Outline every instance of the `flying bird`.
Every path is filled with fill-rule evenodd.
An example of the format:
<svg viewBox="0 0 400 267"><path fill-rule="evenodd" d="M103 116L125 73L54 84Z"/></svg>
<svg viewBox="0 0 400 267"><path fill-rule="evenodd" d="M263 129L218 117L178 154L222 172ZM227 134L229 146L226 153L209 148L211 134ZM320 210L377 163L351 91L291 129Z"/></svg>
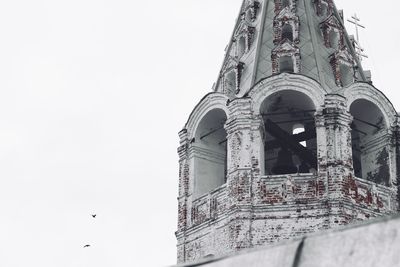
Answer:
<svg viewBox="0 0 400 267"><path fill-rule="evenodd" d="M96 218L97 214L94 214L90 216L94 217L92 218Z"/></svg>
<svg viewBox="0 0 400 267"><path fill-rule="evenodd" d="M84 248L86 248L90 247L90 245L85 245Z"/></svg>

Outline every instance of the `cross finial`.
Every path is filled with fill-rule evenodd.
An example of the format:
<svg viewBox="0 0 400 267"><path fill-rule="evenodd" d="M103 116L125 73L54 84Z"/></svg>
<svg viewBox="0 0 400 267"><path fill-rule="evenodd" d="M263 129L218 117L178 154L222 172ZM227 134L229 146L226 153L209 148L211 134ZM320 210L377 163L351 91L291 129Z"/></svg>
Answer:
<svg viewBox="0 0 400 267"><path fill-rule="evenodd" d="M364 27L361 23L360 25L360 20L356 14L354 14L351 18L353 19L347 19L347 21L355 25L356 32L355 49L360 61L363 59L361 58L368 58L368 56L363 53L364 51L365 50L361 47L359 37L359 28L361 28L365 29L365 25Z"/></svg>

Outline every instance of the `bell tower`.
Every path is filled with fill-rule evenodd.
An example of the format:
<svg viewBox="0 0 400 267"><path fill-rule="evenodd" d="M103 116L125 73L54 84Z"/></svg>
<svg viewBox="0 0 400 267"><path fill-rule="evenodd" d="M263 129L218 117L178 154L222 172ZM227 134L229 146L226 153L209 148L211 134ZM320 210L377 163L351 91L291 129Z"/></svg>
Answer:
<svg viewBox="0 0 400 267"><path fill-rule="evenodd" d="M400 165L400 126L396 111L388 99L372 85L369 71L363 71L353 37L348 35L344 26L342 13L336 9L333 0L244 0L214 89L201 100L190 115L186 124L180 132L179 163L178 229L176 233L177 240L178 262L192 262L211 255L220 256L300 236L317 231L342 226L358 221L398 212L399 200L398 193Z"/></svg>

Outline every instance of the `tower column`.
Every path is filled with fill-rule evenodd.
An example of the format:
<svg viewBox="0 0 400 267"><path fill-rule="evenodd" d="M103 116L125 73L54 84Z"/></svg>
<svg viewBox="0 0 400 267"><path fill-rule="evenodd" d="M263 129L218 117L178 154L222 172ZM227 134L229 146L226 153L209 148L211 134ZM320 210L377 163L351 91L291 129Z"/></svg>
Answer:
<svg viewBox="0 0 400 267"><path fill-rule="evenodd" d="M252 232L251 227L252 209L254 198L254 194L253 190L256 178L259 178L263 169L263 160L262 158L263 144L261 131L262 127L262 120L258 117L253 115L251 108L251 99L245 98L232 100L229 105L230 117L226 124L226 128L228 136L228 170L227 179L228 207L232 212L230 216L230 238L233 251L251 247Z"/></svg>
<svg viewBox="0 0 400 267"><path fill-rule="evenodd" d="M178 262L185 262L185 231L188 225L188 203L189 187L190 175L189 171L190 167L188 156L189 143L187 130L183 128L183 130L179 132L180 142L180 146L178 147L179 163L179 185L178 208L178 223L177 230L176 234L178 242L177 247L177 256Z"/></svg>
<svg viewBox="0 0 400 267"><path fill-rule="evenodd" d="M395 174L393 178L391 180L391 185L396 185L396 193L394 198L395 200L396 210L400 212L400 193L399 195L400 189L400 119L398 116L397 119L395 123L396 124L392 126L392 142L393 142L391 147L395 148L394 156L395 168Z"/></svg>
<svg viewBox="0 0 400 267"><path fill-rule="evenodd" d="M327 211L329 214L329 226L341 225L346 223L344 208L344 203L346 195L347 186L350 185L353 178L352 146L351 139L351 127L352 117L347 110L345 97L336 94L326 95L325 104L316 114L316 125L318 144L318 168L319 176L323 179L326 186L325 198L327 202Z"/></svg>

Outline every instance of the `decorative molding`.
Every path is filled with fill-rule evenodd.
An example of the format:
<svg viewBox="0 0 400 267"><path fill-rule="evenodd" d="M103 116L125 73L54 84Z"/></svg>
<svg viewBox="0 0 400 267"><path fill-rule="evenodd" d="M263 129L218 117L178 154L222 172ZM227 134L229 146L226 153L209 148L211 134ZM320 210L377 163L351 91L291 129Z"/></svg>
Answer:
<svg viewBox="0 0 400 267"><path fill-rule="evenodd" d="M245 44L244 53L248 53L254 41L255 33L255 27L252 26L247 22L243 19L242 20L236 30L235 30L233 42L235 43L236 51L235 56L239 58L242 55L239 55L239 42L240 38L244 38L245 42Z"/></svg>
<svg viewBox="0 0 400 267"><path fill-rule="evenodd" d="M253 104L251 105L253 114L256 116L260 114L261 106L265 99L271 95L284 90L291 90L296 91L302 93L306 95L312 100L314 105L317 109L323 105L326 93L327 93L321 85L314 80L305 76L301 75L291 74L287 73L283 73L283 74L272 76L268 78L261 81L255 85L249 93Z"/></svg>
<svg viewBox="0 0 400 267"><path fill-rule="evenodd" d="M347 99L347 108L349 111L351 106L356 100L363 99L369 101L375 104L381 111L383 115L385 120L385 124L389 127L389 126L394 124L397 120L396 111L394 107L387 97L380 91L375 88L371 85L367 83L355 83L349 87L343 89L343 94Z"/></svg>
<svg viewBox="0 0 400 267"><path fill-rule="evenodd" d="M288 7L286 7L275 17L273 25L274 31L274 44L277 44L284 40L282 35L284 26L289 24L292 29L292 39L295 44L299 44L299 17Z"/></svg>
<svg viewBox="0 0 400 267"><path fill-rule="evenodd" d="M231 98L233 97L240 92L240 85L242 73L245 64L237 59L233 57L229 57L227 61L225 63L223 67L221 72L221 76L223 83L223 93L227 95ZM228 75L232 74L232 72L234 76L234 80L235 84L233 89L228 85L229 79Z"/></svg>
<svg viewBox="0 0 400 267"><path fill-rule="evenodd" d="M294 73L300 73L301 69L300 62L300 50L294 43L290 42L286 39L281 41L281 42L272 52L271 58L272 62L272 74L276 74L280 73L280 66L279 59L284 56L291 57L293 61L293 69Z"/></svg>
<svg viewBox="0 0 400 267"><path fill-rule="evenodd" d="M355 68L356 64L354 59L352 55L348 52L347 48L343 48L345 49L336 52L330 56L330 64L331 64L335 79L336 85L340 87L344 87L345 85L342 80L344 73L342 73L340 67L343 65L349 67L352 72L351 74L352 76L352 84L355 80Z"/></svg>
<svg viewBox="0 0 400 267"><path fill-rule="evenodd" d="M261 6L260 2L256 0L247 0L245 7L244 7L242 15L244 15L244 17L249 17L250 19L249 23L250 22L254 22L257 18L258 12ZM247 16L248 13L251 16Z"/></svg>
<svg viewBox="0 0 400 267"><path fill-rule="evenodd" d="M320 28L321 28L325 46L329 48L333 48L334 47L332 43L331 42L330 35L332 31L336 32L339 36L338 41L338 50L343 50L345 45L344 38L344 30L341 24L336 17L332 14L322 22L320 24Z"/></svg>
<svg viewBox="0 0 400 267"><path fill-rule="evenodd" d="M224 111L229 120L229 110L227 106L227 103L229 99L227 96L221 93L214 92L209 94L200 101L190 115L185 127L187 131L187 136L188 140L192 140L195 136L196 130L199 124L206 114L212 110L216 109L220 109Z"/></svg>
<svg viewBox="0 0 400 267"><path fill-rule="evenodd" d="M332 0L314 0L314 3L316 11L317 16L321 16L324 15L323 12L323 7L325 4L326 8L327 12L328 13L324 14L328 16L333 13L333 4Z"/></svg>

